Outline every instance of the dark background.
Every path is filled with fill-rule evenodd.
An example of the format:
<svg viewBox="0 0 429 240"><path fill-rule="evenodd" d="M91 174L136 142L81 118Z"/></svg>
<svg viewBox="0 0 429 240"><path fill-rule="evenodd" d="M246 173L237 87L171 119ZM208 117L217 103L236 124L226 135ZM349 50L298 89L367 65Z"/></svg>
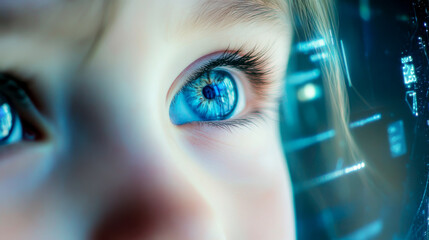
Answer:
<svg viewBox="0 0 429 240"><path fill-rule="evenodd" d="M426 51L426 46L429 40L425 21L429 27L428 2L415 0L338 0L337 5L339 24L339 35L337 40L342 41L346 58L342 59L348 68L351 84L346 83L350 104L350 122L362 122L361 126L351 128L351 132L364 156L365 167L344 174L344 170L354 166L361 166L360 162L338 154L335 150L339 146L336 137L330 137L331 129L328 119L322 79L318 78L299 83L296 77L318 68L319 64L308 60L314 52L301 52L295 46L287 77L286 98L281 108L283 118L281 124L285 151L293 183L298 239L429 239L428 230L428 204L426 191L428 180L429 148L428 122L429 118L428 84L429 62ZM407 87L404 83L402 57L412 56L417 82ZM309 83L318 89L322 89L321 96L305 101L298 100L297 93ZM406 91L416 91L417 117L406 102ZM392 152L393 145L392 141L403 141L404 151ZM403 134L389 135L389 129L402 125ZM381 117L368 121L373 116ZM342 171L343 174L332 175Z"/></svg>

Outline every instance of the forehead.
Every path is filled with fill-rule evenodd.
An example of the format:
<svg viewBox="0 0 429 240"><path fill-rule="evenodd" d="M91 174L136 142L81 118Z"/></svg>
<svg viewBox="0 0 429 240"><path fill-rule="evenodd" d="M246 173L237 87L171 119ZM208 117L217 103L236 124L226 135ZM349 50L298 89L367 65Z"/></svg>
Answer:
<svg viewBox="0 0 429 240"><path fill-rule="evenodd" d="M0 0L0 34L4 32L8 33L25 31L26 32L38 32L49 36L51 32L58 36L68 32L75 34L71 30L82 33L94 30L96 20L100 19L99 15L102 11L102 3L99 1L76 1L54 0ZM83 21L86 24L81 24Z"/></svg>
<svg viewBox="0 0 429 240"><path fill-rule="evenodd" d="M270 22L286 30L284 24L287 17L285 0L162 0L130 0L118 1L96 0L77 0L73 1L63 0L0 0L0 33L6 30L19 30L23 29L33 31L42 30L45 36L51 35L78 38L82 36L88 37L106 22L106 15L116 15L124 5L138 3L141 18L139 23L136 18L136 24L143 24L155 29L157 25L168 25L170 30L183 33L195 31L198 27L208 29L215 27L227 27L239 23L247 23ZM152 19L147 17L153 15Z"/></svg>
<svg viewBox="0 0 429 240"><path fill-rule="evenodd" d="M286 7L285 0L179 0L181 1L173 0L140 0L139 2L147 7L142 11L152 11L156 9L156 6L162 6L165 13L167 13L176 9L188 9L194 12L202 12L207 13L210 11L217 10L230 11L235 10L239 13L257 11L254 15L264 14L263 11L268 12L272 10L277 13L280 12L286 13ZM0 11L2 20L19 16L22 17L30 17L42 13L48 13L65 7L78 8L79 11L86 11L90 10L96 6L110 5L115 4L115 1L100 0L77 0L73 1L63 0L0 0ZM134 0L125 0L123 1L116 1L125 4Z"/></svg>
<svg viewBox="0 0 429 240"><path fill-rule="evenodd" d="M10 8L26 6L29 7L37 7L46 6L50 4L54 4L71 2L67 0L0 0L1 7L6 7ZM269 6L274 6L279 7L284 6L283 0L236 0L238 1L230 0L202 0L198 2L207 2L205 3L212 2L250 2L263 4ZM154 2L182 3L189 0L174 1L170 0L142 0L141 2L149 3ZM76 0L72 2L95 2L95 0L86 0L88 1L80 0ZM97 2L103 2L107 3L107 0L102 0ZM128 1L130 0L123 0Z"/></svg>
<svg viewBox="0 0 429 240"><path fill-rule="evenodd" d="M283 1L265 0L129 0L35 0L0 0L0 47L6 48L10 45L16 46L16 40L32 49L41 49L29 47L37 44L49 46L55 45L70 46L88 46L97 41L100 31L112 30L111 26L122 22L119 35L126 36L131 32L135 32L145 36L143 40L149 39L154 40L146 44L138 43L149 47L151 42L159 42L159 38L166 39L170 42L201 38L201 33L205 36L212 35L225 29L231 33L227 38L234 42L237 36L245 32L255 35L264 35L263 31L269 30L279 34L290 33L291 27L286 25ZM117 41L125 41L125 36ZM256 32L256 27L261 30ZM259 23L263 23L262 27Z"/></svg>

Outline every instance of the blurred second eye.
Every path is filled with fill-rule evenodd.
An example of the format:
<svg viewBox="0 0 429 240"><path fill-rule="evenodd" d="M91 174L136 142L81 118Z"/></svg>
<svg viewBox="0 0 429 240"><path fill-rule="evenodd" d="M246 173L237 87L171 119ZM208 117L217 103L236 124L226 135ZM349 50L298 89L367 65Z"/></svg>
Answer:
<svg viewBox="0 0 429 240"><path fill-rule="evenodd" d="M23 136L22 125L19 116L15 112L9 103L4 97L0 96L0 145L9 144L21 141Z"/></svg>
<svg viewBox="0 0 429 240"><path fill-rule="evenodd" d="M200 77L186 84L173 99L169 110L170 118L173 124L180 125L192 122L201 121L213 121L224 120L230 118L234 112L237 106L239 98L239 93L237 83L231 74L225 70L219 69L215 69L205 73Z"/></svg>
<svg viewBox="0 0 429 240"><path fill-rule="evenodd" d="M25 141L35 141L44 139L47 135L45 134L47 125L44 123L43 118L33 103L33 101L29 96L29 91L27 83L15 73L13 74L0 72L0 148L7 148L8 145Z"/></svg>

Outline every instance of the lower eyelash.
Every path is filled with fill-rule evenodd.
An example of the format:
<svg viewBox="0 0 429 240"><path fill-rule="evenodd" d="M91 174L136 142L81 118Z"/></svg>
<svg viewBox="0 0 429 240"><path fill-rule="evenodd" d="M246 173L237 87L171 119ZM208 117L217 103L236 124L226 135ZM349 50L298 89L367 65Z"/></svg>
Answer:
<svg viewBox="0 0 429 240"><path fill-rule="evenodd" d="M232 132L234 129L239 128L243 128L252 129L252 127L258 127L260 122L265 122L269 119L269 115L267 111L270 111L270 109L266 109L265 111L256 111L252 112L247 116L244 118L232 119L220 121L209 121L195 122L193 123L197 124L202 127L207 127L205 126L217 128L225 130Z"/></svg>

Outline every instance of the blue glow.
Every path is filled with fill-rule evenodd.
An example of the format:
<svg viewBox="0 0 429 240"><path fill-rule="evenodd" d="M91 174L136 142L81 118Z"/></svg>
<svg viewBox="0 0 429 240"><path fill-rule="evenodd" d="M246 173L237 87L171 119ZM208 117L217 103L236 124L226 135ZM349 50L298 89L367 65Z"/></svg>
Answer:
<svg viewBox="0 0 429 240"><path fill-rule="evenodd" d="M309 137L302 138L286 143L285 144L285 148L287 152L295 151L301 149L308 147L319 142L321 142L331 138L335 136L335 130L330 130L325 132Z"/></svg>
<svg viewBox="0 0 429 240"><path fill-rule="evenodd" d="M369 4L369 0L360 0L360 14L361 18L365 21L369 21L371 16L371 9Z"/></svg>
<svg viewBox="0 0 429 240"><path fill-rule="evenodd" d="M363 162L362 161L361 163L354 165L350 167L345 168L344 170L344 174L346 174L354 172L359 170L365 167L365 163Z"/></svg>
<svg viewBox="0 0 429 240"><path fill-rule="evenodd" d="M342 52L344 62L346 73L347 78L348 82L348 86L351 87L352 87L352 84L349 70L348 63L345 51L344 45L342 40L340 40Z"/></svg>
<svg viewBox="0 0 429 240"><path fill-rule="evenodd" d="M285 145L286 152L290 152L302 149L310 146L319 142L321 142L329 139L335 136L336 134L335 130L330 130L310 137L306 137L294 140L290 142L287 142L283 145ZM380 120L382 117L382 115L378 113L374 115L367 118L356 121L349 124L349 128L352 128L361 127L367 124Z"/></svg>
<svg viewBox="0 0 429 240"><path fill-rule="evenodd" d="M320 70L316 68L312 70L303 72L298 72L289 76L288 75L287 82L290 85L300 85L314 80L320 77L321 75L321 74Z"/></svg>
<svg viewBox="0 0 429 240"><path fill-rule="evenodd" d="M415 74L415 69L414 64L410 63L407 63L403 64L403 71L404 83L407 85L412 83L417 82L417 78Z"/></svg>
<svg viewBox="0 0 429 240"><path fill-rule="evenodd" d="M320 97L322 92L321 87L312 83L308 83L298 90L297 95L298 100L302 102L304 102L314 100Z"/></svg>
<svg viewBox="0 0 429 240"><path fill-rule="evenodd" d="M381 119L381 114L376 114L374 115L369 117L361 120L350 123L349 127L351 128L360 127L365 125L369 123L377 121Z"/></svg>
<svg viewBox="0 0 429 240"><path fill-rule="evenodd" d="M23 131L21 121L18 115L12 113L14 112L10 104L0 95L0 144L4 145L9 144L15 143L21 141L23 136Z"/></svg>
<svg viewBox="0 0 429 240"><path fill-rule="evenodd" d="M407 103L413 114L413 115L418 116L418 109L417 100L417 96L415 91L407 91L405 100Z"/></svg>
<svg viewBox="0 0 429 240"><path fill-rule="evenodd" d="M346 175L360 170L366 167L366 166L365 162L361 162L351 166L336 170L315 178L303 183L299 184L296 186L294 188L295 193L309 189L331 181Z"/></svg>
<svg viewBox="0 0 429 240"><path fill-rule="evenodd" d="M387 130L390 148L391 155L393 158L398 157L404 155L407 151L405 138L403 122L402 120L393 123L389 125Z"/></svg>
<svg viewBox="0 0 429 240"><path fill-rule="evenodd" d="M196 121L205 121L222 120L228 118L234 110L237 104L238 98L238 93L236 84L231 74L223 70L212 70L211 72L207 73L200 77L185 85L179 93L174 98L170 107L170 118L174 124L180 125Z"/></svg>
<svg viewBox="0 0 429 240"><path fill-rule="evenodd" d="M403 64L407 63L411 63L413 60L412 56L408 56L401 58L401 63Z"/></svg>
<svg viewBox="0 0 429 240"><path fill-rule="evenodd" d="M310 58L311 61L314 62L322 60L328 58L329 54L325 52L321 53L319 53L311 55Z"/></svg>
<svg viewBox="0 0 429 240"><path fill-rule="evenodd" d="M312 50L315 50L322 47L326 46L326 42L322 37L321 39L317 39L312 41L304 42L300 42L297 47L299 52L308 52Z"/></svg>
<svg viewBox="0 0 429 240"><path fill-rule="evenodd" d="M12 112L10 107L9 104L5 103L3 103L0 107L0 139L2 140L7 137L8 137L11 131L12 131L13 121Z"/></svg>
<svg viewBox="0 0 429 240"><path fill-rule="evenodd" d="M401 62L403 65L402 69L403 71L404 84L410 87L409 85L412 83L417 82L417 78L415 72L415 67L413 63L412 64L413 60L412 56L401 57Z"/></svg>
<svg viewBox="0 0 429 240"><path fill-rule="evenodd" d="M381 219L378 219L362 227L356 231L344 237L340 238L337 239L341 240L345 240L370 239L376 239L376 236L380 234L382 231L383 227L383 223Z"/></svg>

